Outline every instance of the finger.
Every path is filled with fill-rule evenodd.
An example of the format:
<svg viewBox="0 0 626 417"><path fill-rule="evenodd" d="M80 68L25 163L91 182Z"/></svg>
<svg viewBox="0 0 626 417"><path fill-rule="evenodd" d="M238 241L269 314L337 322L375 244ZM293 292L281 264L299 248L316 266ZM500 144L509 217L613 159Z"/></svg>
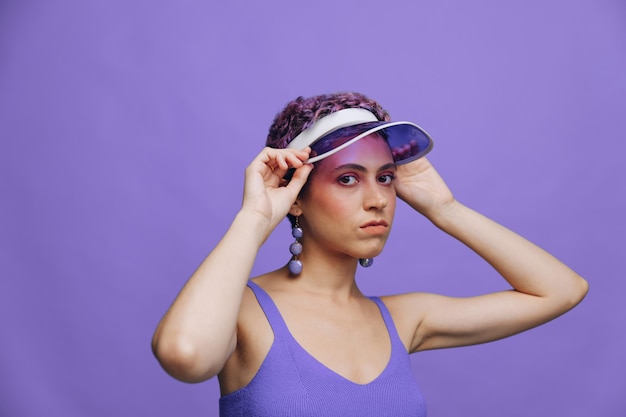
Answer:
<svg viewBox="0 0 626 417"><path fill-rule="evenodd" d="M313 169L313 164L305 164L296 169L291 179L286 186L289 189L293 190L296 195L298 194L306 182L310 174Z"/></svg>
<svg viewBox="0 0 626 417"><path fill-rule="evenodd" d="M277 167L275 174L282 178L286 175L292 170L301 167L308 158L310 150L311 149L307 148L303 150L285 149L286 152L277 155L276 161ZM290 179L292 175L288 175Z"/></svg>
<svg viewBox="0 0 626 417"><path fill-rule="evenodd" d="M282 179L289 170L290 168L290 161L287 159L283 157L278 157L276 160L276 169L272 172L280 179Z"/></svg>
<svg viewBox="0 0 626 417"><path fill-rule="evenodd" d="M266 147L255 158L250 165L249 168L256 171L260 172L263 176L270 175L280 168L281 163L280 161L282 157L284 161L284 157L281 156L280 150L275 149Z"/></svg>
<svg viewBox="0 0 626 417"><path fill-rule="evenodd" d="M308 160L309 153L308 148L304 150L287 149L281 150L283 152L276 154L276 163L283 169L287 169L293 167L298 167L302 165L304 161Z"/></svg>
<svg viewBox="0 0 626 417"><path fill-rule="evenodd" d="M310 157L311 149L310 147L306 147L306 148L299 150L295 150L294 155L297 156L300 161L304 162Z"/></svg>
<svg viewBox="0 0 626 417"><path fill-rule="evenodd" d="M308 159L310 152L310 148L306 148L302 150L290 149L280 149L265 147L257 156L249 166L249 170L259 172L266 178L273 177L280 181L290 169L297 168L301 166Z"/></svg>

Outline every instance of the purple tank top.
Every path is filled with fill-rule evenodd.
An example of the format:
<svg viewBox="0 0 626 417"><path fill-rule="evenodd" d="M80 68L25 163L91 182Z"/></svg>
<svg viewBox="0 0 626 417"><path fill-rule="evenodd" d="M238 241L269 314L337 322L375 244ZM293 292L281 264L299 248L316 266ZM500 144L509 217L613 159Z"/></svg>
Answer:
<svg viewBox="0 0 626 417"><path fill-rule="evenodd" d="M382 417L386 416L401 417L426 417L426 405L412 373L409 356L397 333L390 314L381 300L376 297L370 297L379 307L391 339L391 357L385 369L377 378L366 384L357 384L332 371L304 350L292 336L272 299L262 288L250 281L248 285L253 291L270 324L274 334L274 341L260 368L248 385L234 392L221 397L219 403L221 417L247 417L314 416L324 417L337 416Z"/></svg>

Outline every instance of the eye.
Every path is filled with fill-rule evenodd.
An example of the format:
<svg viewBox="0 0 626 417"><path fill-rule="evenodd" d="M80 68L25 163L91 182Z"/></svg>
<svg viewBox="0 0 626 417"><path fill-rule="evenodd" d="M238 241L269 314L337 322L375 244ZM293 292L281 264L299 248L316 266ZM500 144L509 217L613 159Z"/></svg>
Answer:
<svg viewBox="0 0 626 417"><path fill-rule="evenodd" d="M342 175L338 180L340 184L345 185L352 185L356 183L357 181L356 177L353 175Z"/></svg>
<svg viewBox="0 0 626 417"><path fill-rule="evenodd" d="M395 177L393 174L384 174L378 177L378 181L383 184L391 184L393 181Z"/></svg>

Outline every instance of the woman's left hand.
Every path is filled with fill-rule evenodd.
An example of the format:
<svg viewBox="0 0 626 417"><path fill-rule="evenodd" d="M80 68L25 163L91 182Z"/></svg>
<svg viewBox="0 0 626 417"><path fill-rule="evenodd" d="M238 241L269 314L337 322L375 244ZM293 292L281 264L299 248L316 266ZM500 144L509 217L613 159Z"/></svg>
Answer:
<svg viewBox="0 0 626 417"><path fill-rule="evenodd" d="M423 157L415 161L405 164L399 165L397 169L397 174L394 184L397 196L423 215L432 220L438 214L443 210L452 205L455 201L453 194L432 165L425 157Z"/></svg>

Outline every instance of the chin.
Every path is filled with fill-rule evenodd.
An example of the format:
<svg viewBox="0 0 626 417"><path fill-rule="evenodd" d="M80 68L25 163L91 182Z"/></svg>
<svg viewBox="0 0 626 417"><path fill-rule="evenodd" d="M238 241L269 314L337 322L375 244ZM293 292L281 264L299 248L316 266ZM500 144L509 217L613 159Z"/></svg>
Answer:
<svg viewBox="0 0 626 417"><path fill-rule="evenodd" d="M383 252L384 246L383 244L382 246L381 246L377 248L373 248L369 250L364 250L359 252L358 256L354 256L357 258L373 258L378 256Z"/></svg>

